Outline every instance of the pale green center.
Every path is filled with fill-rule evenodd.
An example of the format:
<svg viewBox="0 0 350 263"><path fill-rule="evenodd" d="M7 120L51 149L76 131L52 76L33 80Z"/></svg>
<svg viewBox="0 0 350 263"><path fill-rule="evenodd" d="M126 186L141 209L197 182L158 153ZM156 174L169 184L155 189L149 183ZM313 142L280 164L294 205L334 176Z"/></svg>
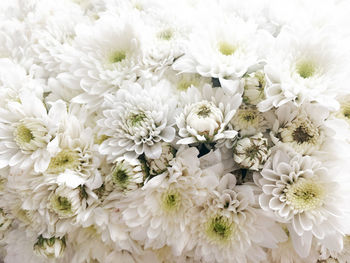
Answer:
<svg viewBox="0 0 350 263"><path fill-rule="evenodd" d="M177 192L173 190L171 190L163 194L162 199L163 210L170 212L171 211L177 211L179 208L181 204L181 195Z"/></svg>
<svg viewBox="0 0 350 263"><path fill-rule="evenodd" d="M316 68L314 64L315 63L313 63L309 61L301 61L303 62L299 62L296 66L297 73L303 78L308 78L312 77L315 73L316 72Z"/></svg>
<svg viewBox="0 0 350 263"><path fill-rule="evenodd" d="M209 219L206 226L206 232L209 238L216 242L223 243L224 243L228 242L231 238L235 230L235 226L233 222L228 218L223 216L217 215Z"/></svg>
<svg viewBox="0 0 350 263"><path fill-rule="evenodd" d="M30 141L34 139L34 137L32 131L24 125L23 124L19 124L21 125L18 125L14 132L15 139L16 143L20 146L26 143L30 143Z"/></svg>
<svg viewBox="0 0 350 263"><path fill-rule="evenodd" d="M286 194L286 198L287 202L294 210L303 211L311 210L319 207L322 205L325 194L325 189L322 185L312 180L308 180L303 178L301 178L291 185L288 185L287 189L285 190Z"/></svg>
<svg viewBox="0 0 350 263"><path fill-rule="evenodd" d="M139 113L135 113L130 115L129 120L129 121L132 127L133 126L138 126L148 117L144 114L146 113L141 112Z"/></svg>
<svg viewBox="0 0 350 263"><path fill-rule="evenodd" d="M346 105L341 107L342 111L343 114L345 118L350 119L350 105Z"/></svg>
<svg viewBox="0 0 350 263"><path fill-rule="evenodd" d="M129 174L127 170L121 165L117 165L112 172L112 182L117 185L121 187L122 188L126 188L129 182Z"/></svg>
<svg viewBox="0 0 350 263"><path fill-rule="evenodd" d="M52 208L58 215L66 217L67 216L71 216L73 212L72 211L72 205L70 201L69 201L67 197L63 197L58 195L53 195L51 198L51 206Z"/></svg>
<svg viewBox="0 0 350 263"><path fill-rule="evenodd" d="M123 61L126 57L126 52L124 51L116 51L111 55L110 60L110 62L113 63L117 63Z"/></svg>
<svg viewBox="0 0 350 263"><path fill-rule="evenodd" d="M168 29L161 31L158 35L159 38L163 40L169 41L171 39L173 35L173 31L171 29Z"/></svg>
<svg viewBox="0 0 350 263"><path fill-rule="evenodd" d="M206 106L207 105L203 105L199 107L197 114L200 117L205 118L209 116L211 112L211 111L210 107Z"/></svg>
<svg viewBox="0 0 350 263"><path fill-rule="evenodd" d="M228 56L233 55L236 50L236 47L226 42L220 42L219 45L219 49L220 53L226 56Z"/></svg>
<svg viewBox="0 0 350 263"><path fill-rule="evenodd" d="M64 149L55 156L55 157L51 158L47 172L57 174L64 172L67 169L74 170L78 168L80 164L79 155L78 151L74 151L69 149Z"/></svg>
<svg viewBox="0 0 350 263"><path fill-rule="evenodd" d="M192 82L183 80L184 81L180 81L177 86L177 89L181 91L185 91L192 85L194 84Z"/></svg>

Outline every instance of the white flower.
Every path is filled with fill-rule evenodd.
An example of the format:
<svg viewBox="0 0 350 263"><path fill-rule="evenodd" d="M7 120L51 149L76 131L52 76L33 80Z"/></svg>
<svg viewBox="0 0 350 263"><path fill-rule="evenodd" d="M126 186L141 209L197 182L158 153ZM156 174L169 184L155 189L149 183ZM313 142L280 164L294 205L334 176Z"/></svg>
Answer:
<svg viewBox="0 0 350 263"><path fill-rule="evenodd" d="M126 159L120 156L116 161L114 165L110 174L105 178L106 183L105 187L109 187L114 188L120 191L131 191L136 189L140 187L143 182L145 177L145 173L143 169L142 165L140 161L136 159Z"/></svg>
<svg viewBox="0 0 350 263"><path fill-rule="evenodd" d="M350 237L349 235L345 235L343 239L343 249L340 251L331 251L323 247L321 247L321 254L320 259L326 260L324 261L326 262L334 262L345 263L349 261L350 259Z"/></svg>
<svg viewBox="0 0 350 263"><path fill-rule="evenodd" d="M339 105L335 98L344 80L342 66L344 65L341 50L328 36L327 31L315 30L299 32L286 29L281 32L276 39L276 43L272 48L270 54L266 56L267 60L267 64L264 69L267 77L267 86L265 90L266 99L258 104L260 111L266 111L273 107L278 107L290 101L296 105L300 105L305 101L315 101L333 110L337 109Z"/></svg>
<svg viewBox="0 0 350 263"><path fill-rule="evenodd" d="M234 97L227 96L221 88L213 88L209 85L204 85L202 92L194 87L189 88L186 93L182 93L184 104L183 112L177 116L176 121L179 131L179 135L184 138L176 142L179 144L189 144L199 142L205 143L224 142L227 140L233 140L238 132L234 130L230 122L241 102L241 97L238 93Z"/></svg>
<svg viewBox="0 0 350 263"><path fill-rule="evenodd" d="M203 262L259 262L265 259L266 255L262 247L275 247L277 242L285 239L285 235L282 229L261 210L257 209L253 187L247 185L235 186L236 182L234 175L226 174L220 181L219 187L209 195L206 203L199 210L195 211L190 227L191 239L187 249L192 250L193 248L194 259Z"/></svg>
<svg viewBox="0 0 350 263"><path fill-rule="evenodd" d="M210 24L204 23L191 34L187 45L187 49L184 56L180 57L174 64L173 67L176 71L191 73L198 73L204 77L225 78L237 79L241 77L248 71L249 67L256 66L259 62L259 56L257 50L257 43L262 43L261 35L257 32L255 24L250 21L244 21L234 16L228 17L216 17L219 14L210 14L216 16L215 20L210 20ZM232 24L236 25L233 28Z"/></svg>
<svg viewBox="0 0 350 263"><path fill-rule="evenodd" d="M0 110L0 168L7 166L23 169L29 169L34 163L34 168L36 172L42 172L48 167L50 160L52 147L56 144L55 135L57 131L61 113L65 108L65 104L61 101L54 103L48 112L42 101L35 96L24 92L19 95L19 101L12 101L7 103L7 108Z"/></svg>
<svg viewBox="0 0 350 263"><path fill-rule="evenodd" d="M64 252L66 246L65 237L61 238L56 237L44 238L44 237L40 235L37 241L34 245L34 250L36 254L44 257L50 259L58 258L61 257Z"/></svg>
<svg viewBox="0 0 350 263"><path fill-rule="evenodd" d="M139 62L141 61L141 52L137 20L130 17L118 16L105 15L97 21L93 27L90 25L81 25L75 28L77 35L73 44L75 49L69 53L71 57L66 60L72 61L68 71L69 74L64 73L63 80L73 86L79 84L81 89L81 94L74 98L73 101L79 103L87 103L88 107L95 108L99 107L103 101L103 96L106 92L114 90L118 87L125 81L132 81L136 80Z"/></svg>
<svg viewBox="0 0 350 263"><path fill-rule="evenodd" d="M265 131L267 127L267 123L265 119L263 114L257 110L256 106L252 106L242 105L237 111L231 121L232 124L234 129L239 132L241 136L250 136L255 134L258 132L265 132Z"/></svg>
<svg viewBox="0 0 350 263"><path fill-rule="evenodd" d="M324 148L332 137L335 133L326 125L325 121L329 114L328 110L324 107L316 104L306 103L299 107L297 107L291 103L287 103L276 110L277 119L273 126L273 132L271 136L272 141L277 145L287 145L291 147L296 151L302 154L311 154Z"/></svg>
<svg viewBox="0 0 350 263"><path fill-rule="evenodd" d="M247 137L238 140L234 149L234 161L239 164L243 168L257 171L262 168L264 164L269 156L270 152L268 148L268 142L266 138L263 138L263 134L260 133L251 137Z"/></svg>
<svg viewBox="0 0 350 263"><path fill-rule="evenodd" d="M164 73L164 77L172 83L178 93L185 91L192 86L193 86L201 90L204 86L206 84L211 84L211 79L206 77L202 77L202 76L196 73L182 73L180 74L171 69L169 70L168 70Z"/></svg>
<svg viewBox="0 0 350 263"><path fill-rule="evenodd" d="M4 211L0 207L0 231L2 232L8 229L10 226L12 222L12 219L8 217Z"/></svg>
<svg viewBox="0 0 350 263"><path fill-rule="evenodd" d="M170 99L165 102L165 97L171 94L167 89L166 82L160 82L156 87L146 87L144 90L138 83L130 84L126 89L121 89L114 95L108 97L106 103L107 109L103 111L104 118L97 122L101 129L100 134L109 136L109 138L102 142L99 149L102 154L107 154L108 159L114 160L121 155L126 154L133 158L144 153L148 158L158 159L162 152L161 142L171 142L174 138L176 130L172 127L173 123L173 112L175 109L174 101ZM159 89L163 91L159 96Z"/></svg>
<svg viewBox="0 0 350 263"><path fill-rule="evenodd" d="M339 251L342 247L342 237L346 230L344 223L346 216L343 206L347 197L342 193L342 189L340 185L341 181L337 181L340 177L331 172L334 167L330 170L325 167L319 162L308 156L302 156L296 153L287 153L277 150L274 154L267 162L261 173L261 179L256 181L262 186L263 193L259 197L260 206L265 210L273 212L276 217L286 223L296 251L301 257L305 257L309 254L313 238L314 237L326 246Z"/></svg>
<svg viewBox="0 0 350 263"><path fill-rule="evenodd" d="M149 180L141 190L130 194L127 200L123 201L122 210L123 218L126 224L130 229L132 238L141 242L147 248L158 249L166 245L171 246L173 253L177 256L181 254L190 237L187 227L189 222L193 220L189 212L196 204L200 203L203 198L212 186L216 182L216 178L208 177L201 177L201 170L199 169L198 152L195 148L188 148L178 152L179 158L172 161L173 165L168 171ZM188 159L183 159L186 155Z"/></svg>
<svg viewBox="0 0 350 263"><path fill-rule="evenodd" d="M265 98L264 90L266 86L266 84L265 75L263 71L258 71L247 75L244 79L244 90L243 99L244 103L255 105L256 105L260 102Z"/></svg>

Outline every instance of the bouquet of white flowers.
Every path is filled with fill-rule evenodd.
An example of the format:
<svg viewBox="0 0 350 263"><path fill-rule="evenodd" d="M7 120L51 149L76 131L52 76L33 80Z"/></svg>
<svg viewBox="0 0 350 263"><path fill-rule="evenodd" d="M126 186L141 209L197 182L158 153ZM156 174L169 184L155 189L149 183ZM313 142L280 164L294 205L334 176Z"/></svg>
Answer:
<svg viewBox="0 0 350 263"><path fill-rule="evenodd" d="M0 260L6 263L97 263L128 262L157 263L215 262L232 263L264 262L275 263L350 262L350 87L347 82L350 74L350 2L345 0L306 1L268 0L58 0L4 0L0 4Z"/></svg>

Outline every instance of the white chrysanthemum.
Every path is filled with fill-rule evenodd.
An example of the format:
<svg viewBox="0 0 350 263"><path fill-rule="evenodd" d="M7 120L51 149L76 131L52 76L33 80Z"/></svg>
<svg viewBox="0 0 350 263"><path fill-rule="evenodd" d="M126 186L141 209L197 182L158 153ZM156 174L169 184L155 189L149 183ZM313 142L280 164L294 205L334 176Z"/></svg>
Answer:
<svg viewBox="0 0 350 263"><path fill-rule="evenodd" d="M261 44L263 40L256 29L256 25L250 21L246 22L236 17L231 16L230 18L224 17L216 17L216 19L209 19L210 23L203 24L193 32L187 44L187 49L184 56L180 57L174 64L173 67L176 71L191 73L198 73L204 77L225 78L238 79L244 75L250 67L256 66L259 62L259 56L257 50L257 43ZM215 16L220 14L210 14Z"/></svg>
<svg viewBox="0 0 350 263"><path fill-rule="evenodd" d="M126 88L121 89L114 95L108 96L106 103L107 109L103 111L104 117L97 122L101 128L100 133L109 137L100 146L100 152L107 155L108 159L114 160L119 156L125 153L131 157L135 157L144 153L149 158L157 159L161 155L162 149L162 142L171 142L174 138L176 130L172 127L173 123L173 113L175 109L174 101L166 97L171 95L166 82L160 82L156 87L145 87L144 89L137 83L131 84ZM158 93L161 89L161 94Z"/></svg>
<svg viewBox="0 0 350 263"><path fill-rule="evenodd" d="M309 156L302 156L296 153L287 153L277 150L274 154L267 162L261 173L262 178L256 181L261 185L263 192L259 198L260 205L264 210L273 212L277 218L288 224L287 227L293 242L294 247L296 251L300 256L305 257L309 254L313 238L314 237L326 246L335 250L341 250L343 241L343 235L346 231L346 214L343 206L346 202L346 195L343 195L339 179L341 178L325 167L319 162Z"/></svg>
<svg viewBox="0 0 350 263"><path fill-rule="evenodd" d="M71 74L63 73L62 81L76 85L78 80L82 93L73 99L74 102L83 103L87 103L87 106L93 108L100 106L103 101L103 96L107 91L115 90L126 80L135 81L137 76L138 65L141 60L141 51L137 29L137 20L121 16L119 17L114 17L110 15L105 15L97 21L94 26L86 25L81 25L75 28L77 35L73 44L75 49L67 60L72 60L72 64L67 71L71 72Z"/></svg>
<svg viewBox="0 0 350 263"><path fill-rule="evenodd" d="M125 192L134 190L140 187L143 182L145 177L145 173L142 166L141 162L137 159L126 159L120 156L116 161L112 169L111 173L107 176L105 180L106 183L105 188L117 189L119 191L125 191Z"/></svg>
<svg viewBox="0 0 350 263"><path fill-rule="evenodd" d="M264 89L265 91L266 84L265 75L263 71L258 71L247 75L244 79L244 90L243 99L244 103L250 104L252 105L256 105L265 98Z"/></svg>
<svg viewBox="0 0 350 263"><path fill-rule="evenodd" d="M278 146L287 145L291 147L296 151L302 154L311 154L317 151L324 149L324 145L328 145L327 144L334 134L333 130L325 125L325 121L329 114L328 110L322 106L315 104L307 103L298 108L291 103L287 103L276 110L277 119L273 126L273 131L271 134L272 141Z"/></svg>
<svg viewBox="0 0 350 263"><path fill-rule="evenodd" d="M102 179L99 170L100 161L101 157L95 148L94 142L94 138L92 129L84 127L85 119L83 115L84 111L79 108L75 110L73 106L70 112L62 112L62 125L61 130L65 130L57 135L57 139L58 141L56 147L52 150L53 154L47 169L44 173L45 174L57 175L57 183L64 183L71 188L75 188L81 185L87 186L91 189L95 189L100 187L102 183Z"/></svg>
<svg viewBox="0 0 350 263"><path fill-rule="evenodd" d="M189 213L194 206L202 201L207 192L212 186L216 182L216 178L206 177L201 177L201 171L199 168L198 151L194 148L189 148L178 152L180 158L175 158L172 162L172 167L168 171L149 180L142 189L129 195L127 199L122 202L123 204L122 212L124 221L130 229L132 238L141 242L147 248L158 249L166 245L170 246L175 255L181 255L182 252L190 237L187 227L192 218ZM191 165L191 167L186 166Z"/></svg>
<svg viewBox="0 0 350 263"><path fill-rule="evenodd" d="M29 169L34 163L34 168L36 172L42 172L48 167L50 160L52 147L56 142L54 135L57 131L61 113L65 109L65 105L61 100L53 104L49 111L46 108L42 101L35 96L24 92L19 95L19 101L9 101L6 108L1 109L0 114L0 168L7 166L25 169Z"/></svg>
<svg viewBox="0 0 350 263"><path fill-rule="evenodd" d="M238 93L234 97L227 96L221 88L213 88L209 85L205 85L201 91L194 87L189 88L186 93L182 93L184 107L182 113L176 117L176 121L179 131L179 135L183 138L176 143L181 144L189 144L198 142L207 143L220 143L232 140L236 137L237 133L233 128L230 122L241 102L241 97Z"/></svg>
<svg viewBox="0 0 350 263"><path fill-rule="evenodd" d="M268 146L268 142L266 138L264 138L262 133L249 137L246 137L238 140L235 146L234 151L234 161L239 164L243 168L257 171L262 168L270 154L270 151Z"/></svg>
<svg viewBox="0 0 350 263"><path fill-rule="evenodd" d="M54 236L49 238L45 238L41 235L40 235L37 240L37 241L34 245L33 249L36 254L45 258L52 259L62 257L63 254L66 246L65 237L61 238L57 237Z"/></svg>
<svg viewBox="0 0 350 263"><path fill-rule="evenodd" d="M236 180L233 174L226 174L221 180L219 185L216 190L209 195L208 200L201 209L196 210L191 223L190 228L191 240L187 248L194 251L194 259L203 262L261 262L266 256L263 247L276 247L276 243L285 239L285 235L281 227L269 218L266 213L257 208L253 187L247 185L239 186L235 186Z"/></svg>
<svg viewBox="0 0 350 263"><path fill-rule="evenodd" d="M265 67L265 71L267 78L267 86L265 90L266 99L258 104L260 111L266 111L273 107L278 107L290 101L296 105L300 105L305 101L315 101L333 110L338 109L338 103L335 99L338 90L340 90L343 81L346 80L343 69L344 62L341 49L330 39L327 33L319 30L306 30L302 33L289 30L283 30L276 39L276 43L267 57L267 64Z"/></svg>
<svg viewBox="0 0 350 263"><path fill-rule="evenodd" d="M342 263L346 263L350 261L350 237L349 235L345 235L343 239L343 249L340 251L335 251L329 250L323 247L321 247L321 253L320 260L325 260L320 262L327 262L333 263L331 262Z"/></svg>
<svg viewBox="0 0 350 263"><path fill-rule="evenodd" d="M3 210L3 209L0 208L0 238L2 233L2 232L6 231L10 226L13 220L10 218L8 216Z"/></svg>
<svg viewBox="0 0 350 263"><path fill-rule="evenodd" d="M237 111L233 118L232 117L231 123L236 131L238 131L241 136L249 136L254 135L259 132L265 132L266 128L267 128L267 124L263 114L257 110L256 106L252 106L242 105Z"/></svg>
<svg viewBox="0 0 350 263"><path fill-rule="evenodd" d="M350 126L350 95L347 95L339 99L340 105L340 109L336 112L335 116L339 118L344 119Z"/></svg>

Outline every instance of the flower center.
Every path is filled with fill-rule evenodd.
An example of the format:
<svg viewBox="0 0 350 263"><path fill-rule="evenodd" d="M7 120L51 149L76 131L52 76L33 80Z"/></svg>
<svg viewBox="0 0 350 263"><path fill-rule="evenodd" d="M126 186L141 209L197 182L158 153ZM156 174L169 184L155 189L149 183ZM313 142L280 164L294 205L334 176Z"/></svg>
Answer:
<svg viewBox="0 0 350 263"><path fill-rule="evenodd" d="M21 144L29 143L34 137L31 130L26 127L26 126L22 124L16 127L18 128L15 131L15 140L18 145L23 145Z"/></svg>
<svg viewBox="0 0 350 263"><path fill-rule="evenodd" d="M124 51L117 51L113 53L110 58L110 62L113 63L117 63L123 61L126 57L126 52Z"/></svg>
<svg viewBox="0 0 350 263"><path fill-rule="evenodd" d="M205 106L207 105L203 105L199 107L197 114L198 116L204 118L208 117L211 112L211 111L210 107Z"/></svg>
<svg viewBox="0 0 350 263"><path fill-rule="evenodd" d="M178 192L171 190L162 195L162 202L163 208L164 210L169 212L178 210L181 204L181 196Z"/></svg>
<svg viewBox="0 0 350 263"><path fill-rule="evenodd" d="M173 31L171 29L167 29L162 31L158 34L158 37L163 40L169 41L173 36Z"/></svg>
<svg viewBox="0 0 350 263"><path fill-rule="evenodd" d="M117 185L125 189L128 184L129 178L128 171L122 167L120 166L116 166L112 173L112 182Z"/></svg>
<svg viewBox="0 0 350 263"><path fill-rule="evenodd" d="M73 212L72 209L72 205L70 201L69 201L67 197L60 196L55 194L55 195L52 196L50 201L53 211L57 213L58 215L63 217L67 217L71 216Z"/></svg>
<svg viewBox="0 0 350 263"><path fill-rule="evenodd" d="M287 186L285 190L287 203L295 210L297 210L301 212L314 209L319 207L322 205L325 192L324 186L312 180L307 180L303 178L299 178L296 183Z"/></svg>
<svg viewBox="0 0 350 263"><path fill-rule="evenodd" d="M131 125L131 126L136 127L134 126L138 126L148 117L144 114L146 113L141 112L139 113L134 113L130 115L129 119L128 119Z"/></svg>
<svg viewBox="0 0 350 263"><path fill-rule="evenodd" d="M234 234L235 228L234 223L229 220L229 218L222 216L218 215L213 217L207 222L206 231L206 232L209 238L216 242L225 243L231 239L233 232Z"/></svg>
<svg viewBox="0 0 350 263"><path fill-rule="evenodd" d="M80 163L79 152L68 149L64 149L55 156L55 157L51 158L47 172L56 174L63 173L66 169L75 170L79 167Z"/></svg>
<svg viewBox="0 0 350 263"><path fill-rule="evenodd" d="M235 53L236 49L237 48L232 45L226 42L220 42L219 45L219 49L220 53L226 56L229 56Z"/></svg>
<svg viewBox="0 0 350 263"><path fill-rule="evenodd" d="M294 130L292 134L293 138L296 142L300 144L305 142L309 142L313 137L313 135L310 135L307 128L303 126L299 126Z"/></svg>
<svg viewBox="0 0 350 263"><path fill-rule="evenodd" d="M313 63L309 61L301 61L303 62L299 62L296 66L297 73L303 78L308 78L314 75L316 71L316 67L315 67L314 63Z"/></svg>

